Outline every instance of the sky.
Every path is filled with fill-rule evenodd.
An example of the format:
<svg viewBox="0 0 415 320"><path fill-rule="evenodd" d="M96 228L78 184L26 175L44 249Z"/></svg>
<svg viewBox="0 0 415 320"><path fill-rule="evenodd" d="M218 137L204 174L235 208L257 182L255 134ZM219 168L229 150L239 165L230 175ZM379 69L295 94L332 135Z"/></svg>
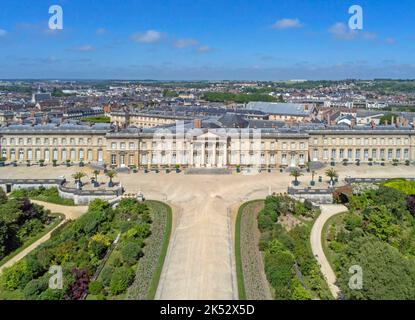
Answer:
<svg viewBox="0 0 415 320"><path fill-rule="evenodd" d="M391 78L411 79L415 77L415 1L409 0L228 0L0 0L0 79L120 79L189 80L319 80ZM49 30L49 8L53 5L60 5L63 11L63 30ZM353 5L360 5L363 10L363 30L353 30L349 29L349 8Z"/></svg>

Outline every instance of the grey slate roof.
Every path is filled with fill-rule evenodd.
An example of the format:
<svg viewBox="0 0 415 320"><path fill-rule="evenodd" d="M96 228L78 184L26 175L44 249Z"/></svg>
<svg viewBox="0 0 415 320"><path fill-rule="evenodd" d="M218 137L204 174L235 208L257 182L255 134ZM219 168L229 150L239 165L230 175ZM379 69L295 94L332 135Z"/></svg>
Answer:
<svg viewBox="0 0 415 320"><path fill-rule="evenodd" d="M302 104L288 103L279 103L257 102L249 102L246 107L249 110L255 110L271 114L276 114L292 116L307 116L311 114L315 108L313 105ZM308 106L308 110L306 110L306 106Z"/></svg>

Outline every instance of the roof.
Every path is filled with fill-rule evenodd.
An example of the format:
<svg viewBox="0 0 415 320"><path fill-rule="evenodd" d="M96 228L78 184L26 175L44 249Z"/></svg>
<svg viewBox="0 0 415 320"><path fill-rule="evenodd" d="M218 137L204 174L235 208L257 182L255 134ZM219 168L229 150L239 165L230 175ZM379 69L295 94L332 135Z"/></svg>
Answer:
<svg viewBox="0 0 415 320"><path fill-rule="evenodd" d="M218 121L223 127L230 128L246 128L249 124L249 122L242 117L238 115L232 114L226 114L224 115L218 119Z"/></svg>
<svg viewBox="0 0 415 320"><path fill-rule="evenodd" d="M295 116L307 116L311 114L315 110L315 106L311 104L307 104L285 103L279 103L257 102L249 102L246 107L249 110L255 110L271 114L275 114Z"/></svg>

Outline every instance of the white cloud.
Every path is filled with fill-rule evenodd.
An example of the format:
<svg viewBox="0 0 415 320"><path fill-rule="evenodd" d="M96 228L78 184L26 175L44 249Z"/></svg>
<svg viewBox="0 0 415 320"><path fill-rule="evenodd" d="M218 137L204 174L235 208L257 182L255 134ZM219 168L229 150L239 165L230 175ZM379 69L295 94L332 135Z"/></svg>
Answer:
<svg viewBox="0 0 415 320"><path fill-rule="evenodd" d="M174 41L173 46L180 49L198 45L199 42L197 40L189 38L190 39L181 39Z"/></svg>
<svg viewBox="0 0 415 320"><path fill-rule="evenodd" d="M299 28L303 27L303 24L299 21L301 20L297 19L283 18L285 19L278 20L278 21L274 23L272 27L275 29L284 29Z"/></svg>
<svg viewBox="0 0 415 320"><path fill-rule="evenodd" d="M6 35L7 35L7 31L3 29L0 29L0 37L2 37Z"/></svg>
<svg viewBox="0 0 415 320"><path fill-rule="evenodd" d="M95 47L91 45L84 45L82 46L81 46L73 48L73 51L84 52L90 52L95 50Z"/></svg>
<svg viewBox="0 0 415 320"><path fill-rule="evenodd" d="M391 37L387 38L385 40L386 43L391 45L396 43L396 39Z"/></svg>
<svg viewBox="0 0 415 320"><path fill-rule="evenodd" d="M104 28L99 28L96 30L96 34L98 35L102 35L106 33L108 31Z"/></svg>
<svg viewBox="0 0 415 320"><path fill-rule="evenodd" d="M137 33L132 35L132 40L137 42L144 43L155 43L160 41L162 36L163 35L159 32L154 30L149 30L143 33Z"/></svg>
<svg viewBox="0 0 415 320"><path fill-rule="evenodd" d="M357 36L357 32L347 27L344 23L338 22L329 28L329 32L333 35L334 38L342 40L352 40Z"/></svg>
<svg viewBox="0 0 415 320"><path fill-rule="evenodd" d="M357 39L366 40L375 40L379 37L376 33L370 32L365 32L351 29L343 23L339 22L329 28L329 33L336 39L349 41Z"/></svg>
<svg viewBox="0 0 415 320"><path fill-rule="evenodd" d="M197 48L197 50L198 53L204 53L211 52L212 50L212 48L211 47L207 45L204 45Z"/></svg>

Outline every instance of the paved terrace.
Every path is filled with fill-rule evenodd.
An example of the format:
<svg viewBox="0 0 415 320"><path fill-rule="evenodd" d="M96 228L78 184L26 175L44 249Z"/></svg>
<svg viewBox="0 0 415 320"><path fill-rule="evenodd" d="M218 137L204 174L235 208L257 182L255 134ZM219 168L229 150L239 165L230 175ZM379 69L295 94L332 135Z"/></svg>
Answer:
<svg viewBox="0 0 415 320"><path fill-rule="evenodd" d="M170 204L174 210L174 225L169 249L157 294L157 299L237 299L237 289L235 273L233 245L233 230L235 214L240 204L248 200L263 198L271 192L286 192L292 177L285 173L274 172L255 175L188 175L172 173L168 174L158 173L119 174L117 178L121 181L127 193L136 193L141 190L146 198L164 201ZM340 173L340 181L347 176L360 177L415 177L415 166L382 167L378 166L371 167L364 165L358 167L351 165L347 167L339 166L335 169ZM43 168L34 166L30 168L24 167L12 167L0 168L0 176L5 179L10 178L56 178L63 175L67 177L81 168L74 167L68 168L60 166L56 168L48 167ZM299 178L303 183L302 187L311 180L311 173ZM316 176L324 176L324 170L320 170ZM100 176L101 182L106 177Z"/></svg>

